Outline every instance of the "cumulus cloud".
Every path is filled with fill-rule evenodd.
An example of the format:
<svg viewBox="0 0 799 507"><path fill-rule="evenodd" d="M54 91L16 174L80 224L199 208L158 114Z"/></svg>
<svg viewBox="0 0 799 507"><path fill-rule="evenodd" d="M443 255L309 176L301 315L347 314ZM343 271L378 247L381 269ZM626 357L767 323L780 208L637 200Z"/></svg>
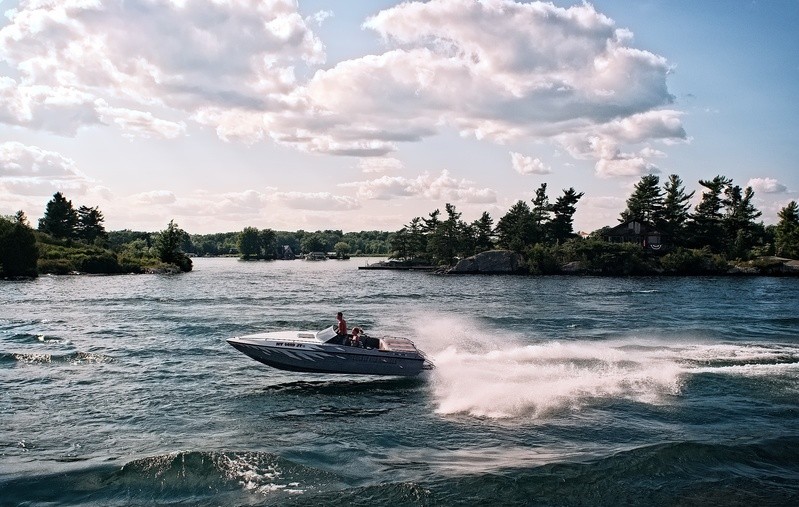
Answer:
<svg viewBox="0 0 799 507"><path fill-rule="evenodd" d="M547 167L540 159L522 155L522 154L515 152L510 152L512 165L513 169L520 174L524 175L531 174L548 174L552 172L550 167Z"/></svg>
<svg viewBox="0 0 799 507"><path fill-rule="evenodd" d="M296 3L291 0L193 0L189 2L175 2L171 0L135 0L123 2L88 2L80 0L53 2L22 0L17 9L8 12L10 23L0 29L0 59L12 67L20 77L16 80L6 77L0 84L0 93L10 99L0 111L0 121L73 134L77 126L96 123L102 115L112 115L115 124L133 134L158 132L173 136L182 132L179 122L163 123L152 116L158 106L189 112L205 107L253 109L263 111L282 101L296 86L293 67L297 62L320 63L324 60L324 47L297 11ZM79 106L85 109L83 118L67 125L52 125L43 117L66 112ZM151 110L137 114L121 112L127 101Z"/></svg>
<svg viewBox="0 0 799 507"><path fill-rule="evenodd" d="M670 108L674 101L665 84L671 67L663 57L632 47L632 34L587 3L564 8L542 2L447 0L401 3L366 20L362 26L386 39L386 51L344 61L317 71L325 59L324 45L312 29L331 14L325 11L303 19L294 0L137 0L109 2L21 0L0 32L0 60L14 71L14 76L0 76L0 122L72 135L83 126L111 125L129 136L172 138L185 135L189 121L211 128L225 141L250 143L271 142L309 152L362 157L386 157L403 143L420 141L447 129L498 144L520 139L550 139L575 156L595 159L600 176L628 176L652 169L651 158L663 155L649 143L686 141L680 112ZM597 137L603 145L616 147L615 155L605 156L590 146ZM517 170L541 172L544 165L518 159Z"/></svg>
<svg viewBox="0 0 799 507"><path fill-rule="evenodd" d="M83 194L91 187L95 185L94 181L78 170L75 161L56 152L50 151L34 146L25 145L18 142L5 142L0 145L0 186L6 193L29 196L47 196L59 191L69 191L73 193Z"/></svg>
<svg viewBox="0 0 799 507"><path fill-rule="evenodd" d="M102 123L112 124L121 129L126 137L151 137L171 139L185 134L186 126L185 122L174 122L157 118L150 112L120 108L109 107L104 100L101 99L95 102L96 110Z"/></svg>
<svg viewBox="0 0 799 507"><path fill-rule="evenodd" d="M439 175L435 176L425 173L415 178L408 178L400 176L391 177L386 175L376 179L342 184L341 186L355 188L357 196L362 199L387 200L404 197L422 197L433 200L442 201L474 203L496 203L496 193L493 189L476 187L473 182L463 179L453 178L447 170L443 170Z"/></svg>
<svg viewBox="0 0 799 507"><path fill-rule="evenodd" d="M787 193L787 186L772 178L753 178L748 181L747 186L752 187L753 190L758 193L771 194Z"/></svg>
<svg viewBox="0 0 799 507"><path fill-rule="evenodd" d="M334 195L328 192L276 192L269 198L274 201L277 201L290 208L294 209L318 211L345 211L351 209L356 209L360 207L360 203L354 198L347 196L340 196Z"/></svg>
<svg viewBox="0 0 799 507"><path fill-rule="evenodd" d="M363 158L359 160L358 167L365 173L380 173L398 170L403 168L404 166L400 160L390 157L380 157L378 158Z"/></svg>
<svg viewBox="0 0 799 507"><path fill-rule="evenodd" d="M138 204L145 205L160 204L158 205L172 204L177 201L177 197L172 191L162 190L155 190L136 194L132 197Z"/></svg>

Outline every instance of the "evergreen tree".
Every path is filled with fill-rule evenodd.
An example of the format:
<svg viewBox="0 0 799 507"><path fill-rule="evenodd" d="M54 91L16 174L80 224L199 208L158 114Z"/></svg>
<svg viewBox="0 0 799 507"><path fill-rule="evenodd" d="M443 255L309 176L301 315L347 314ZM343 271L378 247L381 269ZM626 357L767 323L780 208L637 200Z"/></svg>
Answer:
<svg viewBox="0 0 799 507"><path fill-rule="evenodd" d="M763 214L755 208L752 202L754 195L753 189L749 187L742 191L740 186L728 185L725 191L725 197L723 201L725 208L725 213L723 219L723 226L725 231L726 249L731 258L743 258L748 254L755 242L757 226L755 220Z"/></svg>
<svg viewBox="0 0 799 507"><path fill-rule="evenodd" d="M440 255L443 248L442 241L443 243L440 214L440 209L436 209L429 214L429 218L421 220L423 221L422 229L426 238L426 255L428 259L436 262L440 260Z"/></svg>
<svg viewBox="0 0 799 507"><path fill-rule="evenodd" d="M408 246L407 244L409 258L422 258L425 256L426 248L426 238L424 234L425 225L420 217L415 217L406 228L408 236Z"/></svg>
<svg viewBox="0 0 799 507"><path fill-rule="evenodd" d="M37 277L38 250L36 244L36 240L32 230L27 226L23 220L19 220L21 211L15 216L13 221L0 217L0 277Z"/></svg>
<svg viewBox="0 0 799 507"><path fill-rule="evenodd" d="M702 195L700 203L696 205L691 226L691 243L696 247L708 246L714 253L719 253L724 249L725 243L724 239L723 216L724 201L722 196L727 187L731 185L732 179L718 175L712 180L699 180L700 185L706 188Z"/></svg>
<svg viewBox="0 0 799 507"><path fill-rule="evenodd" d="M16 223L20 224L27 227L30 227L29 221L26 215L23 210L18 210L13 217L13 222Z"/></svg>
<svg viewBox="0 0 799 507"><path fill-rule="evenodd" d="M409 252L410 252L409 245L409 235L407 229L404 227L391 236L389 240L391 252L390 257L396 259L403 261L410 259Z"/></svg>
<svg viewBox="0 0 799 507"><path fill-rule="evenodd" d="M488 212L483 212L480 218L474 221L471 226L474 236L474 254L493 249L492 248L491 234L493 229L493 220Z"/></svg>
<svg viewBox="0 0 799 507"><path fill-rule="evenodd" d="M456 256L461 252L461 248L463 241L463 236L462 232L465 225L460 219L462 214L456 211L455 206L449 203L445 203L445 208L447 215L447 219L440 224L441 234L440 249L437 257L439 261L448 265L452 264Z"/></svg>
<svg viewBox="0 0 799 507"><path fill-rule="evenodd" d="M693 190L690 194L686 194L682 180L678 175L672 173L664 186L664 191L663 208L660 223L655 225L675 244L682 244L682 234L684 226L690 217L690 200L694 194Z"/></svg>
<svg viewBox="0 0 799 507"><path fill-rule="evenodd" d="M75 238L76 227L78 222L78 216L70 201L65 198L61 192L56 192L53 197L47 204L44 216L39 221L39 230L56 238L71 239Z"/></svg>
<svg viewBox="0 0 799 507"><path fill-rule="evenodd" d="M652 226L659 222L662 214L663 206L663 193L659 186L659 177L652 174L643 176L638 183L634 186L634 190L627 202L627 208L621 215L620 222L637 221Z"/></svg>
<svg viewBox="0 0 799 507"><path fill-rule="evenodd" d="M799 206L796 201L792 201L778 212L779 221L776 227L775 236L775 249L777 255L794 259L799 259Z"/></svg>
<svg viewBox="0 0 799 507"><path fill-rule="evenodd" d="M584 194L583 192L578 193L572 188L563 191L563 195L558 198L552 207L554 216L549 225L553 240L559 243L568 239L574 237L573 228L573 216L576 211L576 204L581 199Z"/></svg>
<svg viewBox="0 0 799 507"><path fill-rule="evenodd" d="M551 215L553 208L549 201L546 191L547 187L547 183L542 183L535 193L534 199L532 200L533 206L531 210L531 217L534 225L534 229L532 243L547 242L547 225L551 220Z"/></svg>
<svg viewBox="0 0 799 507"><path fill-rule="evenodd" d="M90 243L94 243L97 238L105 239L108 236L103 225L104 217L97 207L92 208L81 205L77 211L77 222L75 230L76 237Z"/></svg>
<svg viewBox="0 0 799 507"><path fill-rule="evenodd" d="M498 222L495 231L497 235L499 247L515 251L520 253L524 251L526 247L532 243L535 236L535 224L531 210L525 201L519 200Z"/></svg>

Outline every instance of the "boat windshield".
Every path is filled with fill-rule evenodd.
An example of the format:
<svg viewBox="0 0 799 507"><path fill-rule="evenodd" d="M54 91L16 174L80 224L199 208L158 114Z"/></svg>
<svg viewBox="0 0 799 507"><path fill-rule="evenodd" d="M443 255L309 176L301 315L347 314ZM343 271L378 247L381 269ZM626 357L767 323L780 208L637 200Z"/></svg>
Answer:
<svg viewBox="0 0 799 507"><path fill-rule="evenodd" d="M333 326L327 327L321 330L316 333L316 338L324 343L329 341L338 336L334 324Z"/></svg>

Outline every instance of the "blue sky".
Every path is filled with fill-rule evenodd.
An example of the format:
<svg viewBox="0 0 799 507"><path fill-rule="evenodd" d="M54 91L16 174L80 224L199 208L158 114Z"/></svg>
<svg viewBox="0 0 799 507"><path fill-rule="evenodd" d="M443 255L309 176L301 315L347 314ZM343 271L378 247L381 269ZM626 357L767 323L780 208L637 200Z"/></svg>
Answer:
<svg viewBox="0 0 799 507"><path fill-rule="evenodd" d="M688 191L701 191L697 181L723 173L742 186L752 185L765 223L775 223L778 209L799 197L799 86L798 1L652 1L540 2L441 0L428 2L243 0L3 1L0 22L0 215L23 209L35 223L54 192L61 191L76 205L100 206L109 229L161 230L171 218L190 233L232 232L247 226L278 229L394 230L450 201L471 221L487 210L496 221L519 199L530 200L539 184L547 182L551 200L570 186L585 193L575 216L575 228L586 231L615 223L633 184L644 174L681 175Z"/></svg>

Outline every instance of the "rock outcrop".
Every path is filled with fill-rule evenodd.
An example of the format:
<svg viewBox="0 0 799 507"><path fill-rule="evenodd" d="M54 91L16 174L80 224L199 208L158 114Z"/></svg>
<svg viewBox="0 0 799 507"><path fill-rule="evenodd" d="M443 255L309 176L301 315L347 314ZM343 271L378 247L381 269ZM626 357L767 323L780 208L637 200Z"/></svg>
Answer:
<svg viewBox="0 0 799 507"><path fill-rule="evenodd" d="M775 276L795 276L799 275L799 261L780 257L770 256L766 256L757 258L753 260L733 265L727 273L731 275L752 275Z"/></svg>
<svg viewBox="0 0 799 507"><path fill-rule="evenodd" d="M526 272L523 259L520 254L507 250L493 250L480 253L476 255L461 260L453 267L446 272L449 274L522 274Z"/></svg>

